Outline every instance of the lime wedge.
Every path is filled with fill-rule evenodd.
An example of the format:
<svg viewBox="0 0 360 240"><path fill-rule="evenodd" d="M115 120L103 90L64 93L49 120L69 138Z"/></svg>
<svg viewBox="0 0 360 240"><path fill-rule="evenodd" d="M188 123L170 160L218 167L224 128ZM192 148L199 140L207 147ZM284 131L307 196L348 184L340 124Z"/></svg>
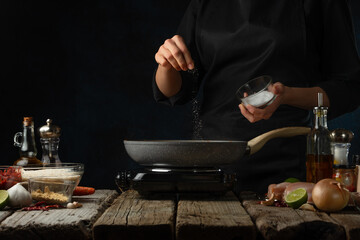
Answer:
<svg viewBox="0 0 360 240"><path fill-rule="evenodd" d="M285 201L287 204L289 206L295 209L299 208L302 204L306 203L308 198L306 190L303 188L297 188L289 193L289 194L285 196Z"/></svg>
<svg viewBox="0 0 360 240"><path fill-rule="evenodd" d="M5 190L0 190L0 210L4 209L7 205L9 200L9 195L7 191Z"/></svg>
<svg viewBox="0 0 360 240"><path fill-rule="evenodd" d="M287 182L293 183L296 182L300 182L300 180L296 178L292 177L288 178L284 181Z"/></svg>

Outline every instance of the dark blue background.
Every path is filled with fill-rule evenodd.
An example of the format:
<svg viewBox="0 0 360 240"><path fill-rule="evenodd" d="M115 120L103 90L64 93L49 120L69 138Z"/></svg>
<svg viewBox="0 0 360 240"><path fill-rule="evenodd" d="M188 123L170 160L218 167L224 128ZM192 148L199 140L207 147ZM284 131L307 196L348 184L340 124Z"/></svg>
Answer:
<svg viewBox="0 0 360 240"><path fill-rule="evenodd" d="M155 67L154 54L165 39L173 36L189 0L174 0L170 2L165 0L70 1L8 1L0 1L0 25L2 33L1 55L5 63L1 68L1 100L2 112L0 146L1 153L0 164L11 164L18 158L18 149L13 146L13 135L22 129L22 117L33 115L36 129L45 124L46 118L52 118L55 124L62 128L60 147L60 159L64 162L85 162L85 173L81 185L115 189L114 178L118 170L137 167L124 152L123 139L191 139L191 106L187 105L171 108L155 103L152 96L151 79ZM349 129L356 133L350 153L360 153L358 122L360 111L355 111L329 122L329 129L340 127ZM360 2L353 0L352 4L358 44L360 47ZM39 158L42 156L38 133L36 137Z"/></svg>

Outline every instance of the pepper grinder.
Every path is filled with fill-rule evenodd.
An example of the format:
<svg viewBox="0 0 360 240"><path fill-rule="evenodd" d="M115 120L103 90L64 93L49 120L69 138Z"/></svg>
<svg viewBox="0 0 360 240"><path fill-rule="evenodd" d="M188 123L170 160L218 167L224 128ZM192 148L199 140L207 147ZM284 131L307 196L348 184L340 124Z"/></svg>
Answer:
<svg viewBox="0 0 360 240"><path fill-rule="evenodd" d="M348 158L349 151L351 144L351 139L352 141L354 135L352 131L345 129L339 128L339 129L332 130L330 136L331 136L333 152L334 156L334 166L349 166L350 164Z"/></svg>
<svg viewBox="0 0 360 240"><path fill-rule="evenodd" d="M47 124L39 128L40 138L41 136L40 140L42 147L42 158L41 160L43 164L56 163L61 163L60 159L58 155L58 150L60 138L60 130L61 130L58 126L54 125L52 125L52 121L51 119L47 119L46 123Z"/></svg>

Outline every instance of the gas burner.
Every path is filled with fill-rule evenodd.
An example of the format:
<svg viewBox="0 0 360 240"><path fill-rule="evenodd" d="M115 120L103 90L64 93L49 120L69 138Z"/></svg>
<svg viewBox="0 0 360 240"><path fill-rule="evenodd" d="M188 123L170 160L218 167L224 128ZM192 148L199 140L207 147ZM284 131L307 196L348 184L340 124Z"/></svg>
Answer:
<svg viewBox="0 0 360 240"><path fill-rule="evenodd" d="M216 168L171 168L161 167L157 167L155 168L146 168L145 167L146 171L157 173L197 173L219 173L223 170Z"/></svg>
<svg viewBox="0 0 360 240"><path fill-rule="evenodd" d="M236 173L226 173L222 170L218 168L157 168L144 168L131 171L122 171L117 174L115 181L119 188L122 192L131 189L137 190L142 195L146 195L154 193L207 193L219 195L232 190L236 179Z"/></svg>

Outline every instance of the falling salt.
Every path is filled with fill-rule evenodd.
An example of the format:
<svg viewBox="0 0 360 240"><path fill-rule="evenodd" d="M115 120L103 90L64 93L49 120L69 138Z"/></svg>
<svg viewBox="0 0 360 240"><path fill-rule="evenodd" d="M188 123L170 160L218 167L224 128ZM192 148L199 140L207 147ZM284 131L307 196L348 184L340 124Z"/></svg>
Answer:
<svg viewBox="0 0 360 240"><path fill-rule="evenodd" d="M202 139L201 134L202 126L203 128L202 122L200 118L200 106L199 101L197 98L193 98L192 103L193 124L193 139L197 140Z"/></svg>
<svg viewBox="0 0 360 240"><path fill-rule="evenodd" d="M193 79L192 100L192 112L193 120L192 118L193 126L193 139L197 140L198 139L202 139L201 135L201 131L203 127L202 122L200 118L200 103L197 97L196 98L198 87L199 81L198 83L199 72L197 68L195 67L194 69L190 70L188 70L189 73L193 75Z"/></svg>
<svg viewBox="0 0 360 240"><path fill-rule="evenodd" d="M249 96L241 100L243 101L245 105L251 105L255 107L260 107L267 104L268 103L274 98L274 94L271 92L267 91L263 91Z"/></svg>

